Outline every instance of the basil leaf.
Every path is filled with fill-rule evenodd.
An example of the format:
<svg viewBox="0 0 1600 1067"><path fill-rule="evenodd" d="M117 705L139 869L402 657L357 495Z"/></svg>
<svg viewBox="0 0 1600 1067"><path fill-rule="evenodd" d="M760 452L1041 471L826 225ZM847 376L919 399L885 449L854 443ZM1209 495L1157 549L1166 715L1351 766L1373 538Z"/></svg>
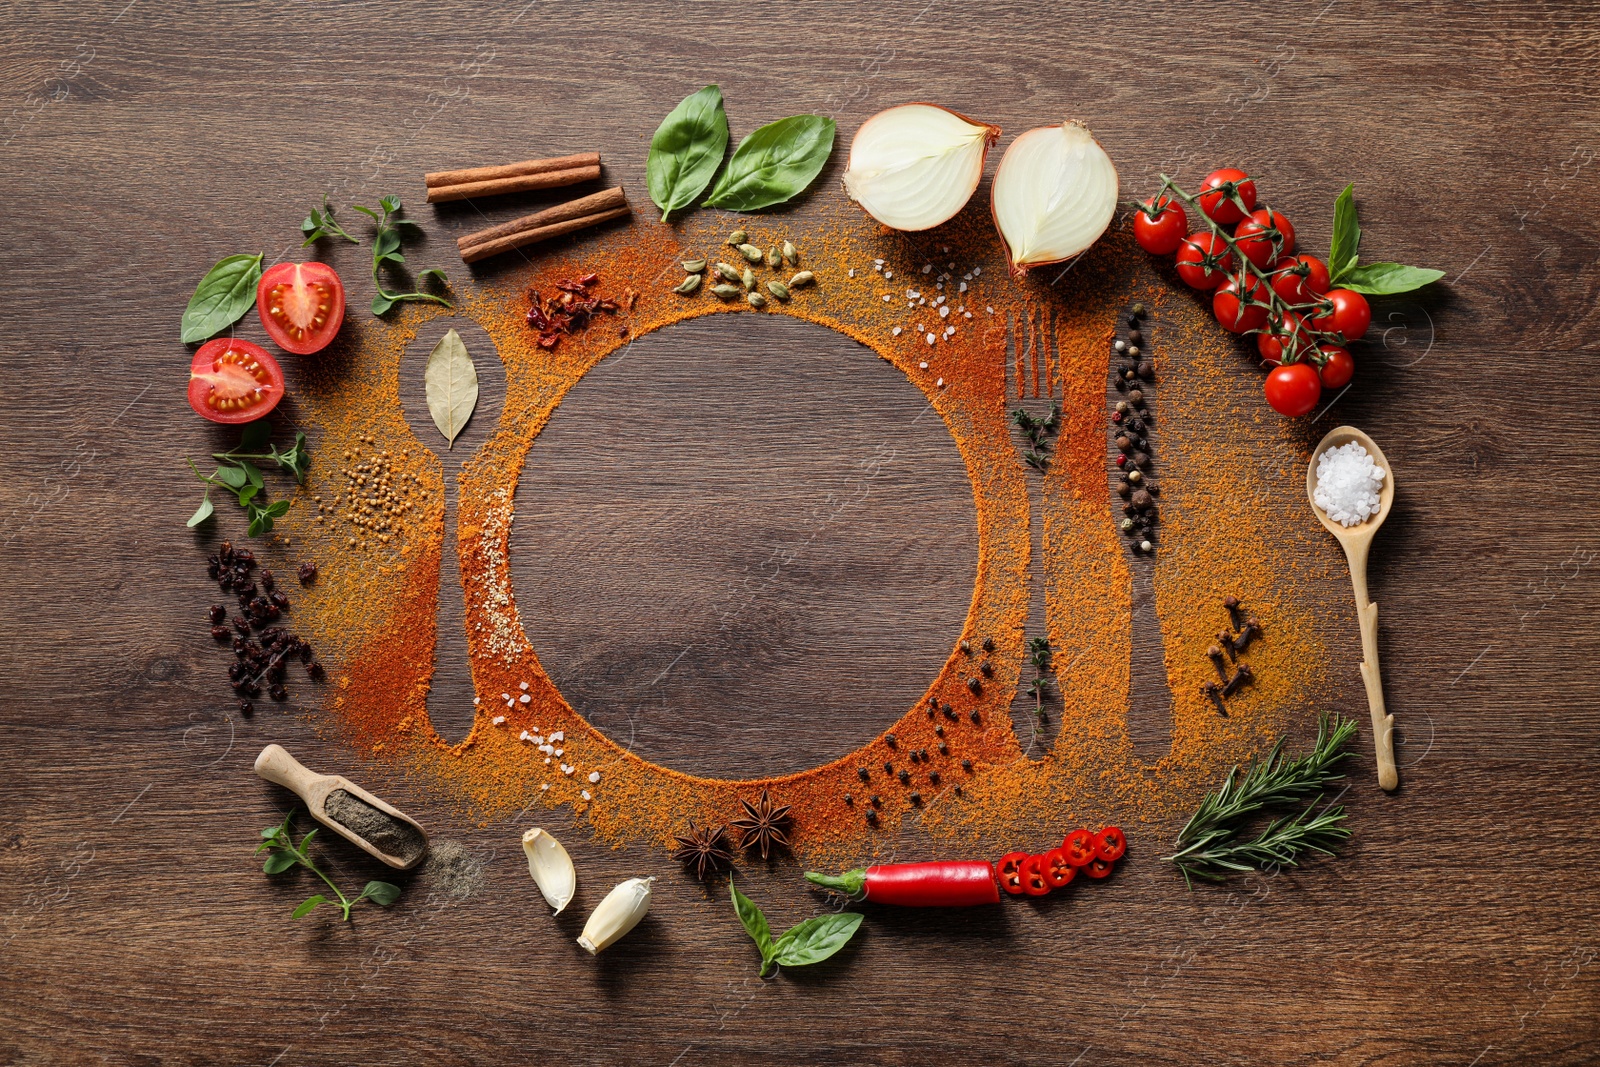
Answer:
<svg viewBox="0 0 1600 1067"><path fill-rule="evenodd" d="M214 513L214 506L207 495L187 523L188 528L192 528L212 517Z"/></svg>
<svg viewBox="0 0 1600 1067"><path fill-rule="evenodd" d="M387 882L373 880L368 882L362 892L362 896L373 901L381 906L387 907L397 900L401 891L399 887Z"/></svg>
<svg viewBox="0 0 1600 1067"><path fill-rule="evenodd" d="M322 895L318 894L309 898L294 909L291 917L297 919L303 917L313 911L321 904L325 902L326 898Z"/></svg>
<svg viewBox="0 0 1600 1067"><path fill-rule="evenodd" d="M1357 265L1360 229L1353 197L1353 184L1349 184L1336 199L1332 234L1328 262L1331 283L1337 284L1341 282L1345 274Z"/></svg>
<svg viewBox="0 0 1600 1067"><path fill-rule="evenodd" d="M730 877L730 890L733 903L739 919L745 930L761 951L763 961L762 970L764 974L767 965L773 958L774 948L768 923L762 911L755 903L738 891Z"/></svg>
<svg viewBox="0 0 1600 1067"><path fill-rule="evenodd" d="M846 912L817 916L798 924L785 933L775 945L775 960L781 966L798 966L816 963L828 958L841 949L857 931L863 919L862 914Z"/></svg>
<svg viewBox="0 0 1600 1067"><path fill-rule="evenodd" d="M1381 262L1355 265L1339 279L1342 286L1360 293L1372 295L1387 295L1409 292L1442 278L1445 272L1433 269L1413 267L1389 262Z"/></svg>
<svg viewBox="0 0 1600 1067"><path fill-rule="evenodd" d="M238 321L255 302L257 285L260 279L263 256L259 254L252 256L236 255L223 258L202 278L182 316L181 339L184 344L205 340Z"/></svg>
<svg viewBox="0 0 1600 1067"><path fill-rule="evenodd" d="M835 120L817 115L800 115L779 120L756 130L740 143L705 204L737 211L751 211L785 202L806 188L820 171L831 153L836 129Z"/></svg>
<svg viewBox="0 0 1600 1067"><path fill-rule="evenodd" d="M684 98L664 119L652 138L647 161L648 190L652 200L662 211L662 221L666 222L671 212L687 207L704 191L722 160L730 136L720 88L712 84Z"/></svg>

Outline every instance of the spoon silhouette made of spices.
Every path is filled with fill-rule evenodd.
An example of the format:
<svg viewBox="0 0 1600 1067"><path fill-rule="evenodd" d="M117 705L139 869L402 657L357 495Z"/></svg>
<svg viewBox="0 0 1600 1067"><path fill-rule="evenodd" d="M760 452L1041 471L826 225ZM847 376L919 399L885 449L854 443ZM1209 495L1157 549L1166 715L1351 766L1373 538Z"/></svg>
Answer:
<svg viewBox="0 0 1600 1067"><path fill-rule="evenodd" d="M269 744L257 757L253 769L261 778L289 789L301 798L314 818L387 865L400 869L410 869L428 853L427 836L418 823L396 808L341 776L319 774L308 769L278 744Z"/></svg>
<svg viewBox="0 0 1600 1067"><path fill-rule="evenodd" d="M1313 511L1321 522L1339 541L1347 558L1353 586L1363 648L1361 671L1367 694L1374 732L1374 741L1380 787L1389 792L1397 788L1399 781L1393 753L1393 716L1386 712L1379 663L1377 640L1378 605L1368 599L1367 565L1370 548L1375 535L1390 511L1394 496L1394 470L1374 441L1364 433L1350 426L1340 426L1329 432L1314 448L1307 473L1307 494ZM1314 501L1318 485L1317 462L1326 451L1354 441L1364 448L1375 464L1386 472L1379 498L1378 512L1363 522L1347 527L1329 517Z"/></svg>

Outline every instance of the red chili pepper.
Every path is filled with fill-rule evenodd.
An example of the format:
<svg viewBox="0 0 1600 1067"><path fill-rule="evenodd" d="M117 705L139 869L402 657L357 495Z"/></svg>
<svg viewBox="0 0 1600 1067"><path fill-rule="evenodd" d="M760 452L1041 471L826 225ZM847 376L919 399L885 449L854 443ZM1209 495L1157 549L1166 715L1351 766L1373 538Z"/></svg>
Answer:
<svg viewBox="0 0 1600 1067"><path fill-rule="evenodd" d="M1062 849L1056 848L1045 854L1044 872L1052 888L1060 888L1065 886L1073 880L1077 873L1078 868L1072 864Z"/></svg>
<svg viewBox="0 0 1600 1067"><path fill-rule="evenodd" d="M1107 878L1112 872L1113 868L1112 863L1099 858L1094 858L1083 868L1083 872L1088 878L1099 879Z"/></svg>
<svg viewBox="0 0 1600 1067"><path fill-rule="evenodd" d="M1079 828L1068 834L1062 846L1063 851L1073 866L1082 867L1088 864L1094 857L1095 836L1084 828Z"/></svg>
<svg viewBox="0 0 1600 1067"><path fill-rule="evenodd" d="M1094 853L1096 858L1109 862L1113 862L1121 858L1126 850L1126 838L1122 831L1117 826L1108 826L1099 831L1095 838Z"/></svg>
<svg viewBox="0 0 1600 1067"><path fill-rule="evenodd" d="M1010 895L1021 895L1023 891L1020 877L1022 864L1029 858L1029 854L1024 852L1012 852L1003 856L996 866L996 874L1001 887Z"/></svg>
<svg viewBox="0 0 1600 1067"><path fill-rule="evenodd" d="M870 902L915 907L954 907L997 903L1000 899L994 866L986 861L954 861L883 865L848 871L836 877L808 871L805 876L808 881Z"/></svg>
<svg viewBox="0 0 1600 1067"><path fill-rule="evenodd" d="M1051 891L1052 886L1044 867L1046 860L1045 855L1031 855L1021 866L1021 881L1024 893L1033 896L1043 896Z"/></svg>

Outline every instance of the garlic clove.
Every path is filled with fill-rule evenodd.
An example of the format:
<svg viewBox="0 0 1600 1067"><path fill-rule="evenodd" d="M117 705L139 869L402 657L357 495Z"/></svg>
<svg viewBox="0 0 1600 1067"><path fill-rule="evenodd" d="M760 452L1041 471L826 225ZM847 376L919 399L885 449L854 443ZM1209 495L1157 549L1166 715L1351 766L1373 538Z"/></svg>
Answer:
<svg viewBox="0 0 1600 1067"><path fill-rule="evenodd" d="M1117 206L1118 176L1112 161L1085 126L1073 120L1061 125L1030 130L1018 137L1007 149L1000 162L992 185L991 202L993 217L1007 251L1012 273L1019 276L1030 268L1067 261L1093 245L1109 226Z"/></svg>
<svg viewBox="0 0 1600 1067"><path fill-rule="evenodd" d="M601 902L590 916L577 943L593 956L613 944L634 928L648 913L651 901L651 887L656 878L631 878L616 886Z"/></svg>
<svg viewBox="0 0 1600 1067"><path fill-rule="evenodd" d="M576 884L575 868L569 855L563 846L546 832L539 828L533 828L522 835L522 845L527 856L530 873L547 902L554 910L553 914L559 915L573 898Z"/></svg>
<svg viewBox="0 0 1600 1067"><path fill-rule="evenodd" d="M900 231L919 231L934 227L955 216L970 199L981 178L988 149L999 139L1000 129L931 103L911 103L885 110L868 119L855 134L843 183L848 195L878 221Z"/></svg>

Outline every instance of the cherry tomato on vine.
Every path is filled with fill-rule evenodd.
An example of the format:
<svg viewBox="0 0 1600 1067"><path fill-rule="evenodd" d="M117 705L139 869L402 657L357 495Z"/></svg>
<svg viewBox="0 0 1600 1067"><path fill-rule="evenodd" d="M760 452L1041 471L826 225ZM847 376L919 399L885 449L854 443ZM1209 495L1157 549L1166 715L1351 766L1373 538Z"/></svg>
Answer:
<svg viewBox="0 0 1600 1067"><path fill-rule="evenodd" d="M1264 362L1274 365L1283 362L1285 351L1297 356L1312 347L1316 341L1309 327L1301 316L1294 312L1285 312L1279 317L1270 316L1267 325L1257 336L1258 352Z"/></svg>
<svg viewBox="0 0 1600 1067"><path fill-rule="evenodd" d="M1313 327L1320 332L1341 334L1347 342L1359 339L1366 333L1371 319L1370 307L1364 296L1351 290L1339 288L1328 291L1321 299L1324 310L1312 317Z"/></svg>
<svg viewBox="0 0 1600 1067"><path fill-rule="evenodd" d="M1240 253L1262 270L1274 259L1293 254L1295 239L1293 226L1286 217L1271 209L1262 208L1255 211L1239 225L1235 233L1235 241Z"/></svg>
<svg viewBox="0 0 1600 1067"><path fill-rule="evenodd" d="M1221 325L1230 332L1243 333L1260 329L1266 325L1268 316L1268 288L1255 277L1240 273L1230 278L1213 296L1213 311Z"/></svg>
<svg viewBox="0 0 1600 1067"><path fill-rule="evenodd" d="M1031 855L1021 864L1020 879L1023 892L1031 896L1042 896L1048 894L1052 887L1050 882L1044 871L1045 855Z"/></svg>
<svg viewBox="0 0 1600 1067"><path fill-rule="evenodd" d="M1163 197L1147 200L1135 213L1133 230L1135 237L1140 246L1149 253L1165 255L1176 251L1188 231L1188 222L1186 212L1177 202Z"/></svg>
<svg viewBox="0 0 1600 1067"><path fill-rule="evenodd" d="M284 394L284 379L278 364L265 350L250 342L239 339L218 338L201 346L193 355L187 393L189 402L194 411L210 421L227 424L251 422L268 414L274 409Z"/></svg>
<svg viewBox="0 0 1600 1067"><path fill-rule="evenodd" d="M1126 850L1126 837L1118 826L1106 826L1096 834L1094 850L1096 858L1107 862L1113 862L1121 858Z"/></svg>
<svg viewBox="0 0 1600 1067"><path fill-rule="evenodd" d="M1265 385L1266 399L1273 409L1290 418L1298 418L1312 411L1320 398L1322 386L1317 370L1310 363L1298 362L1278 366L1268 373Z"/></svg>
<svg viewBox="0 0 1600 1067"><path fill-rule="evenodd" d="M288 352L303 355L315 354L331 343L341 326L345 309L345 291L337 273L324 263L313 261L304 263L280 263L265 271L257 285L257 308L262 323L274 343Z"/></svg>
<svg viewBox="0 0 1600 1067"><path fill-rule="evenodd" d="M1351 381L1355 367L1353 358L1347 349L1341 346L1330 344L1318 345L1318 354L1322 357L1323 361L1319 369L1319 375L1322 386L1327 389L1341 389Z"/></svg>
<svg viewBox="0 0 1600 1067"><path fill-rule="evenodd" d="M1107 878L1113 871L1113 863L1096 857L1089 864L1084 867L1083 872L1088 878L1100 879Z"/></svg>
<svg viewBox="0 0 1600 1067"><path fill-rule="evenodd" d="M1061 850L1073 866L1082 867L1092 860L1094 853L1094 835L1085 828L1079 828L1068 834L1063 843Z"/></svg>
<svg viewBox="0 0 1600 1067"><path fill-rule="evenodd" d="M1076 875L1077 869L1060 847L1045 854L1044 873L1052 888L1060 888L1070 883Z"/></svg>
<svg viewBox="0 0 1600 1067"><path fill-rule="evenodd" d="M1244 172L1235 168L1221 168L1208 175L1202 182L1200 190L1196 198L1202 211L1210 218L1221 225L1229 225L1239 222L1249 210L1253 210L1256 199L1255 182ZM1236 201L1235 197L1244 204L1243 210Z"/></svg>
<svg viewBox="0 0 1600 1067"><path fill-rule="evenodd" d="M1293 305L1310 304L1328 291L1330 284L1329 272L1325 264L1318 258L1307 254L1293 256L1283 256L1272 264L1272 288L1286 302Z"/></svg>
<svg viewBox="0 0 1600 1067"><path fill-rule="evenodd" d="M996 864L996 875L1000 885L1007 893L1020 896L1023 892L1021 878L1021 865L1029 859L1029 854L1024 852L1012 852L1003 856Z"/></svg>
<svg viewBox="0 0 1600 1067"><path fill-rule="evenodd" d="M1191 287L1200 290L1214 289L1224 283L1236 266L1237 260L1224 241L1209 232L1191 234L1181 242L1176 255L1176 268L1183 281Z"/></svg>

